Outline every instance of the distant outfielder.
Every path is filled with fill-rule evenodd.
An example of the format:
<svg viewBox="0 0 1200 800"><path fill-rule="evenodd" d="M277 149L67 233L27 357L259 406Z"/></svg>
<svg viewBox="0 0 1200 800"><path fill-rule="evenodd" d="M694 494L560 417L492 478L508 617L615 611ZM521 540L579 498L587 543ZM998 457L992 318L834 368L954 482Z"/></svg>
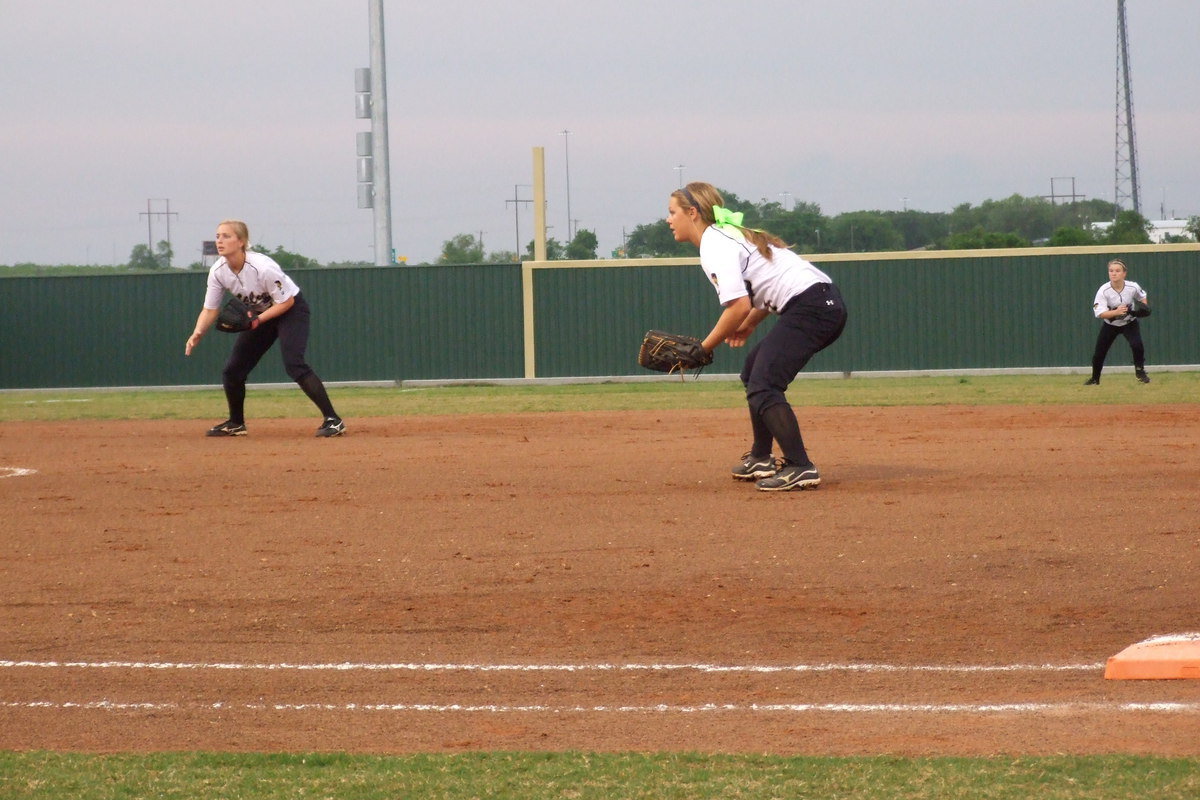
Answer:
<svg viewBox="0 0 1200 800"><path fill-rule="evenodd" d="M1098 385L1107 354L1118 335L1123 335L1131 347L1136 379L1144 384L1151 382L1145 371L1145 350L1140 329L1139 317L1149 316L1150 310L1147 294L1137 283L1126 280L1127 268L1121 260L1113 259L1108 264L1109 282L1100 287L1094 299L1093 312L1101 324L1092 359L1092 374L1084 385Z"/></svg>
<svg viewBox="0 0 1200 800"><path fill-rule="evenodd" d="M745 387L753 436L751 449L731 471L735 479L756 481L761 491L785 491L816 487L821 479L804 446L797 418L784 392L811 357L837 340L846 326L847 313L841 294L828 275L790 251L782 240L770 233L742 226L742 214L728 211L719 192L709 183L694 182L670 195L667 220L677 242L690 242L699 248L701 266L716 290L724 311L701 345L709 354L723 341L734 347L742 347L760 322L773 313L780 317L769 333L748 352L740 377ZM772 454L772 442L778 442L783 457L778 465Z"/></svg>
<svg viewBox="0 0 1200 800"><path fill-rule="evenodd" d="M317 437L339 436L345 431L344 422L335 411L321 380L305 360L310 322L310 309L294 281L267 255L247 250L249 235L246 223L236 220L227 220L219 224L216 234L216 247L220 257L209 272L205 299L193 332L186 342L185 355L189 355L215 321L221 330L238 334L221 376L229 410L229 418L208 430L207 436L241 436L247 433L244 410L247 377L278 338L286 372L301 388L323 414L323 422L316 432ZM233 295L221 310L226 291Z"/></svg>

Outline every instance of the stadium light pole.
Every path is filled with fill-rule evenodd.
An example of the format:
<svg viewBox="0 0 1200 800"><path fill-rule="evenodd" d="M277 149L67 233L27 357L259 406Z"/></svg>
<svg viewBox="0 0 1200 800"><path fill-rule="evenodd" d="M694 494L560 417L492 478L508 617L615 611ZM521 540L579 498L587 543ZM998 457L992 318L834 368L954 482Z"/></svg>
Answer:
<svg viewBox="0 0 1200 800"><path fill-rule="evenodd" d="M375 266L385 266L395 262L392 242L391 211L386 82L383 0L369 0L370 79L371 154L372 158L371 175L373 190L373 202Z"/></svg>
<svg viewBox="0 0 1200 800"><path fill-rule="evenodd" d="M571 213L570 188L569 165L569 154L568 137L573 133L565 128L560 134L564 139L564 145L566 185L567 234L567 244L573 238L571 232L571 224L572 220Z"/></svg>

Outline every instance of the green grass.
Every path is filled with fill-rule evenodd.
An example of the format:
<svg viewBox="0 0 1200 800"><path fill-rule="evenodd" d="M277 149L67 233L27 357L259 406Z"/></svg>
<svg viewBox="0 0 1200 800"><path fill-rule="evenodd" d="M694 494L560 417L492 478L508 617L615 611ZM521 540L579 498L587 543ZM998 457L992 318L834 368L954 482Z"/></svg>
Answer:
<svg viewBox="0 0 1200 800"><path fill-rule="evenodd" d="M1138 384L1130 374L1107 374L1099 387L1084 387L1081 375L1046 375L821 379L800 379L792 387L788 396L796 406L844 406L1058 404L1137 404L1192 403L1200 400L1200 372L1154 373L1151 385ZM330 392L340 413L347 418L404 415L625 410L741 408L745 400L738 381L656 382L550 385L484 386L478 385L407 389L387 387L330 387ZM81 419L217 419L225 417L225 400L219 389L114 391L83 389L75 390L0 392L0 421L55 421ZM246 410L249 418L293 418L314 416L312 405L297 388L249 388Z"/></svg>
<svg viewBox="0 0 1200 800"><path fill-rule="evenodd" d="M677 754L507 753L425 754L406 756L200 753L94 754L0 751L0 800L158 798L328 798L369 800L400 797L471 798L861 798L1104 799L1200 797L1200 759L1138 757L1125 755L998 758L836 758ZM1009 376L800 380L788 395L799 406L1196 403L1200 395L1200 373L1157 373L1148 387L1137 384L1129 374L1109 374L1099 387L1082 387L1083 376ZM415 389L335 387L330 392L346 417L444 414L663 409L740 408L744 402L739 383L721 381L671 382L490 387L472 386ZM73 391L0 392L0 421L112 419L221 419L226 411L221 391ZM248 415L259 418L313 416L310 404L298 389L250 389Z"/></svg>
<svg viewBox="0 0 1200 800"><path fill-rule="evenodd" d="M938 758L911 759L890 757L832 758L671 754L503 753L397 756L206 754L91 755L36 752L25 754L0 753L0 797L10 800L53 798L112 800L119 798L209 798L381 800L388 798L576 798L580 799L643 798L691 800L753 798L905 798L972 798L976 800L1097 800L1135 798L1176 799L1200 797L1200 760L1150 757Z"/></svg>

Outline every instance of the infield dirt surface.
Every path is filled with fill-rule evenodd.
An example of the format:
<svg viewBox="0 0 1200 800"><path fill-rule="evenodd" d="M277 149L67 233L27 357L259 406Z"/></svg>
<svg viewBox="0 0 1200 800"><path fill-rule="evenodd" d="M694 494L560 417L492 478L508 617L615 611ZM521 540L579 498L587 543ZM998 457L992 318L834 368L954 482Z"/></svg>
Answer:
<svg viewBox="0 0 1200 800"><path fill-rule="evenodd" d="M463 750L676 750L826 754L1024 754L1124 752L1200 756L1200 681L1104 681L1104 659L1142 638L1200 629L1200 418L1196 406L798 408L823 485L809 492L763 493L727 474L747 445L745 411L652 411L348 419L345 437L318 441L315 420L249 420L249 437L204 438L207 421L0 423L0 467L37 470L0 481L0 749L435 752Z"/></svg>

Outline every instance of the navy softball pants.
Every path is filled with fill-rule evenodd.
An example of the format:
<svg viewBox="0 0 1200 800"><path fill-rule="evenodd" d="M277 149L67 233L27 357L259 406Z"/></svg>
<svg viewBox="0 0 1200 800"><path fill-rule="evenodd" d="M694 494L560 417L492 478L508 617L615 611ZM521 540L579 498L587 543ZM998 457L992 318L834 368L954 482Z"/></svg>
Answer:
<svg viewBox="0 0 1200 800"><path fill-rule="evenodd" d="M1112 325L1105 322L1101 323L1092 360L1092 377L1098 380L1102 371L1107 354L1118 336L1123 334L1131 348L1135 370L1143 371L1145 366L1145 351L1138 320L1134 319L1125 325L1121 326Z"/></svg>
<svg viewBox="0 0 1200 800"><path fill-rule="evenodd" d="M747 400L752 414L761 417L772 405L787 404L785 393L789 385L815 354L826 348L839 338L846 326L847 312L841 293L834 284L818 283L795 297L784 307L772 329L748 354L740 377L746 388Z"/></svg>
<svg viewBox="0 0 1200 800"><path fill-rule="evenodd" d="M292 308L282 315L238 335L222 374L222 381L230 412L230 419L239 423L244 421L244 406L247 378L273 344L278 340L286 373L295 381L325 417L337 417L323 384L305 358L310 326L310 307L301 295L297 295Z"/></svg>

